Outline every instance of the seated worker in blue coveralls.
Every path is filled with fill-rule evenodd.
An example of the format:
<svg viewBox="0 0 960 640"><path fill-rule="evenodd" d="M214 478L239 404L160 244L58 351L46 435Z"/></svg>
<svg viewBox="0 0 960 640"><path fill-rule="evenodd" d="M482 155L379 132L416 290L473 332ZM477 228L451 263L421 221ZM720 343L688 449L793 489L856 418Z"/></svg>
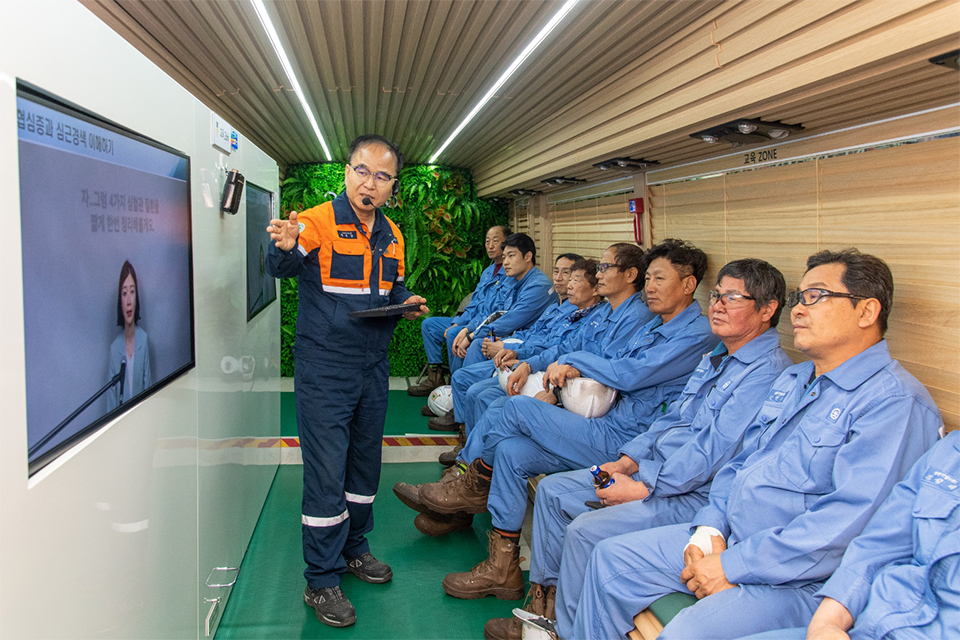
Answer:
<svg viewBox="0 0 960 640"><path fill-rule="evenodd" d="M434 416L428 405L422 409L421 414L432 416L428 422L430 429L441 431L462 431L462 401L463 387L491 377L495 370L492 360L503 348L505 338L512 343L525 340L532 336L546 335L551 324L574 312L575 308L566 302L568 285L571 269L575 261L582 258L578 254L566 253L558 256L554 264L552 281L554 291L559 297L545 308L540 316L534 323L510 336L488 335L481 341L479 346L483 359L478 362L458 368L451 377L454 408L444 416Z"/></svg>
<svg viewBox="0 0 960 640"><path fill-rule="evenodd" d="M525 233L516 233L508 236L503 245L503 268L506 275L516 280L516 285L504 293L505 298L498 302L499 308L494 311L505 311L502 316L491 322L486 322L487 318L474 316L460 331L453 345L451 367L452 373L458 369L484 360L482 349L483 338L492 333L496 336L506 336L532 325L550 304L557 302L558 297L553 288L551 279L536 267L536 248L532 239Z"/></svg>
<svg viewBox="0 0 960 640"><path fill-rule="evenodd" d="M597 292L607 299L597 310L584 320L585 324L572 332L558 344L528 358L525 362L535 371L542 371L562 355L578 351L586 351L611 357L622 351L653 316L642 299L641 290L647 264L643 250L634 244L616 243L606 250L596 268ZM456 464L444 472L439 481L445 482L465 473L469 462L480 456L483 446L483 435L494 425L498 424L502 408L508 397L497 384L496 392L478 395L478 402L490 401L484 408L477 404L474 409L477 422L468 435L464 449L458 454ZM428 535L440 535L467 528L472 525L473 513L440 514L433 512L423 505L419 495L420 485L406 485L394 489L403 502L421 513L414 522L418 529Z"/></svg>
<svg viewBox="0 0 960 640"><path fill-rule="evenodd" d="M619 459L599 466L612 476L613 485L595 490L590 471L586 469L548 476L538 484L535 502L528 611L555 620L554 601L559 605L569 598L576 605L586 563L595 544L602 539L624 533L690 521L706 503L712 476L738 452L747 426L760 407L773 381L792 363L781 347L776 326L785 302L785 282L782 274L769 263L752 258L730 262L719 271L707 311L711 329L722 342L702 360L680 395L648 431L621 446ZM520 639L520 620L513 617L489 620L483 631L487 640ZM593 511L585 502L598 500L603 507ZM558 577L563 589L557 596Z"/></svg>
<svg viewBox="0 0 960 640"><path fill-rule="evenodd" d="M524 355L498 354L494 362L495 366L519 369L520 361L524 362L531 372L542 372L562 355L576 351L589 351L593 353L614 353L625 346L644 325L655 317L644 302L640 293L646 269L646 258L642 249L634 244L618 243L608 248L601 258L601 264L622 266L618 269L597 265L597 271L593 275L597 281L596 293L607 299L586 320L585 324L544 349L521 349ZM498 423L501 409L509 397L500 385L489 383L469 392L474 399L473 403L464 402L464 420L468 434L466 451L458 456L464 471L468 463L480 455L484 435L489 425ZM517 394L530 374L525 372L522 382L515 383Z"/></svg>
<svg viewBox="0 0 960 640"><path fill-rule="evenodd" d="M837 570L816 595L821 601L807 629L784 629L751 636L751 640L803 640L890 640L899 639L954 640L960 637L960 432L953 431L931 448L913 467L905 479L896 485L859 536L851 542Z"/></svg>
<svg viewBox="0 0 960 640"><path fill-rule="evenodd" d="M883 336L893 299L893 279L884 261L851 249L823 252L810 256L799 290L789 296L795 348L812 360L788 368L774 383L745 436L743 451L715 475L707 504L689 524L673 525L609 538L598 543L587 564L582 593L572 620L567 607L557 607L558 633L563 638L616 638L632 629L634 615L668 592L694 593L700 601L682 611L665 626L660 638L735 638L772 629L806 624L817 605L815 594L838 565L847 545L859 534L895 484L936 440L942 418L927 390L891 358Z"/></svg>
<svg viewBox="0 0 960 640"><path fill-rule="evenodd" d="M495 310L501 285L513 286L516 281L505 276L502 269L502 243L512 232L508 226L493 226L486 233L484 245L491 264L484 269L467 306L461 313L454 317L430 316L421 323L421 333L427 360L427 367L424 375L418 383L408 388L408 394L417 397L427 397L435 388L444 384L443 361L444 349L451 357L453 340L460 331L459 327L464 325L474 316L486 317Z"/></svg>
<svg viewBox="0 0 960 640"><path fill-rule="evenodd" d="M387 348L398 318L349 318L346 312L402 303L421 303L420 310L405 314L409 320L429 311L422 297L411 294L404 286L404 244L400 230L379 209L397 189L396 180L403 163L402 152L384 137L361 136L350 144L345 172L345 191L333 200L289 216L289 220L273 219L267 229L272 238L266 268L272 277L299 277L299 299L295 354L295 394L297 425L303 460L302 536L307 586L302 597L323 623L341 628L356 622L355 609L340 589L340 577L346 570L369 583L385 583L393 577L391 568L371 555L366 535L373 529L372 505L378 488L389 373Z"/></svg>
<svg viewBox="0 0 960 640"><path fill-rule="evenodd" d="M618 353L599 355L585 350L566 354L546 370L544 385L563 386L569 379L581 376L592 378L620 392L619 399L605 416L589 419L550 403L555 394L547 390L536 397L514 396L504 405L499 422L484 435L483 451L461 475L448 482L422 486L419 497L428 508L439 513L480 512L489 509L494 529L489 538L489 557L468 572L447 574L442 583L446 594L469 599L492 595L502 599L522 599L524 583L519 562L519 535L526 508L528 479L539 474L582 468L598 460L611 460L622 445L647 429L681 391L705 352L711 351L718 342L693 295L708 266L705 253L687 243L670 238L648 251L645 290L649 309L656 314Z"/></svg>
<svg viewBox="0 0 960 640"><path fill-rule="evenodd" d="M515 335L524 335L523 343L511 345L520 350L548 348L555 342L574 340L584 327L588 326L594 316L605 315L597 287L596 261L581 259L574 263L572 275L567 286L570 304L565 304L572 312L554 317L540 333L533 333L533 329ZM414 522L416 528L427 535L436 536L467 528L472 524L473 514L468 514L461 517L430 513L419 500L419 486L399 481L394 487L394 492L403 503L419 512ZM471 386L471 390L484 387L493 388L502 393L497 377L489 377L484 381ZM455 383L462 374L485 363L461 369L454 375ZM502 354L517 354L509 349L504 349L497 354L496 359ZM458 472L446 470L442 478ZM489 362L488 376L494 369ZM450 457L456 460L459 449ZM441 453L441 464L445 461Z"/></svg>

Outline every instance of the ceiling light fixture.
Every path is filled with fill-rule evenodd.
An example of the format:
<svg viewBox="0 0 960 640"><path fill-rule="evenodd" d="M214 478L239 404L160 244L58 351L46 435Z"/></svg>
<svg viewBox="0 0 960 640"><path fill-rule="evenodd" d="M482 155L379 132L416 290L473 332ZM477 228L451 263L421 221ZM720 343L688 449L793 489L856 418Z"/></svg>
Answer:
<svg viewBox="0 0 960 640"><path fill-rule="evenodd" d="M307 102L306 97L295 75L290 61L282 45L278 34L267 12L262 0L250 0L262 24L286 74L288 81L299 100L303 110L312 127L325 155L325 160L333 160L332 155L326 143L312 110Z"/></svg>
<svg viewBox="0 0 960 640"><path fill-rule="evenodd" d="M652 165L659 164L655 161L650 161L642 159L635 160L624 157L617 157L591 165L599 170L609 170L613 169L620 170L631 170L642 169Z"/></svg>
<svg viewBox="0 0 960 640"><path fill-rule="evenodd" d="M511 191L510 193L516 196L530 196L539 195L543 192L527 189L516 189Z"/></svg>
<svg viewBox="0 0 960 640"><path fill-rule="evenodd" d="M573 178L568 178L560 176L557 176L545 179L541 182L548 184L556 185L571 184L577 184L586 182L586 180Z"/></svg>
<svg viewBox="0 0 960 640"><path fill-rule="evenodd" d="M772 140L781 140L795 133L803 131L803 127L799 125L792 125L779 122L764 121L760 119L746 119L742 118L691 134L691 137L710 143L725 141L732 145L737 146L768 142Z"/></svg>
<svg viewBox="0 0 960 640"><path fill-rule="evenodd" d="M955 70L960 70L960 50L956 50L943 54L942 54L929 59L929 62L941 66Z"/></svg>
<svg viewBox="0 0 960 640"><path fill-rule="evenodd" d="M574 7L581 0L567 0L558 11L525 48L468 114L436 152L431 157L428 162L432 164L455 138L477 114L496 92L514 73L524 61L542 42L559 23Z"/></svg>

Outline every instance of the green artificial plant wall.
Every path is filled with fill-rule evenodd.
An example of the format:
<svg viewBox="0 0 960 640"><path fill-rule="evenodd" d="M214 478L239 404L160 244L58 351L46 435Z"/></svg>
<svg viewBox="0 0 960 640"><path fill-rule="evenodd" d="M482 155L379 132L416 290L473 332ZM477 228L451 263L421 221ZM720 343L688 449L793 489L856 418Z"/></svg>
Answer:
<svg viewBox="0 0 960 640"><path fill-rule="evenodd" d="M400 193L382 209L399 227L405 239L405 284L409 290L425 297L433 315L452 316L463 298L472 291L488 262L484 246L485 231L493 225L506 224L508 211L506 203L478 199L470 171L458 168L422 165L406 166L400 173ZM344 164L340 163L290 165L281 187L281 209L283 218L290 211L301 211L332 199L344 189ZM416 376L425 363L419 321L401 320L394 334L389 349L391 376ZM282 376L293 376L292 346L295 333L297 306L297 280L289 279L281 282L281 337Z"/></svg>

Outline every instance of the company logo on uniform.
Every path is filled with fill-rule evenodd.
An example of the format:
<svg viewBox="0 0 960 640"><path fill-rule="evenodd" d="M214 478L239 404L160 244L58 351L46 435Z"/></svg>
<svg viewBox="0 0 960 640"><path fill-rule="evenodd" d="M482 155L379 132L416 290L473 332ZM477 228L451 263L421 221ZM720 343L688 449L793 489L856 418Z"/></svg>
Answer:
<svg viewBox="0 0 960 640"><path fill-rule="evenodd" d="M305 224L302 222L301 221L298 225L298 229L299 233L303 233L305 229Z"/></svg>
<svg viewBox="0 0 960 640"><path fill-rule="evenodd" d="M725 390L730 386L731 382L730 380L727 380L721 387L722 390Z"/></svg>
<svg viewBox="0 0 960 640"><path fill-rule="evenodd" d="M357 231L347 231L339 230L337 235L341 238L346 239L357 239Z"/></svg>
<svg viewBox="0 0 960 640"><path fill-rule="evenodd" d="M772 389L768 395L766 399L767 401L776 402L778 403L783 401L788 392L780 390Z"/></svg>
<svg viewBox="0 0 960 640"><path fill-rule="evenodd" d="M955 491L960 485L960 481L945 472L939 471L931 471L926 474L923 480L928 483L934 484L941 489L951 491Z"/></svg>
<svg viewBox="0 0 960 640"><path fill-rule="evenodd" d="M829 415L830 420L836 422L842 413L842 409L839 407L834 407L831 411Z"/></svg>

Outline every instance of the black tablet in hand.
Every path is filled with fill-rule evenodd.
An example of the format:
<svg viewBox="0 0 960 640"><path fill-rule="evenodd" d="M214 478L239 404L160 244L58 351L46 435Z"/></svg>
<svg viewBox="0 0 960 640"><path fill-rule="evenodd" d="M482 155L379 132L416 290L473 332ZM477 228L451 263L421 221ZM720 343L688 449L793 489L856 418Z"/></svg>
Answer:
<svg viewBox="0 0 960 640"><path fill-rule="evenodd" d="M348 313L348 318L369 318L386 317L400 315L413 311L419 310L423 303L404 303L369 309L355 311Z"/></svg>

